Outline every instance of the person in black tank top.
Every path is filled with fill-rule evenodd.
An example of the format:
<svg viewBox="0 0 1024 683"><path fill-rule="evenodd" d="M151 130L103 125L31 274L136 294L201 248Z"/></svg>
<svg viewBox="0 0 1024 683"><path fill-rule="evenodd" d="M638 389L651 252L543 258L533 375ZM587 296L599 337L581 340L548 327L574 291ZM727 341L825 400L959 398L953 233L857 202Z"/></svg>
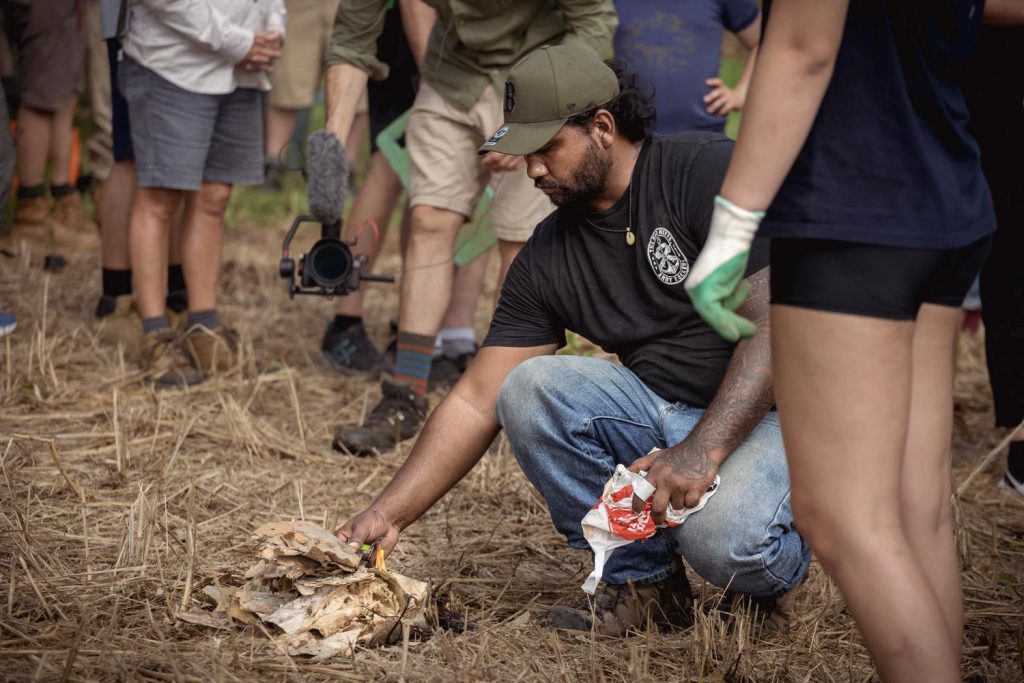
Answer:
<svg viewBox="0 0 1024 683"><path fill-rule="evenodd" d="M789 462L796 524L844 595L882 678L887 681L957 681L963 628L962 591L952 523L950 468L953 361L962 300L988 251L994 224L991 197L980 168L978 148L966 129L967 115L958 77L974 43L983 8L982 0L765 0L766 30L736 149L718 198L708 240L686 284L697 311L728 339L744 335L750 328L733 311L743 295L737 290L753 234L771 235L773 380Z"/></svg>

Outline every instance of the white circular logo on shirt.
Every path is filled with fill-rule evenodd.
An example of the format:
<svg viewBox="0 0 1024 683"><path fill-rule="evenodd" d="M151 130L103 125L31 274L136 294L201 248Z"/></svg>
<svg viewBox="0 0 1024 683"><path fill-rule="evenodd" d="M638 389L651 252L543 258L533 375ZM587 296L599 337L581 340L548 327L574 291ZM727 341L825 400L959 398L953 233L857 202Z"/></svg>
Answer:
<svg viewBox="0 0 1024 683"><path fill-rule="evenodd" d="M688 274L690 265L672 234L666 228L658 227L653 231L647 246L647 254L649 262L655 274L661 282L670 285L680 284Z"/></svg>

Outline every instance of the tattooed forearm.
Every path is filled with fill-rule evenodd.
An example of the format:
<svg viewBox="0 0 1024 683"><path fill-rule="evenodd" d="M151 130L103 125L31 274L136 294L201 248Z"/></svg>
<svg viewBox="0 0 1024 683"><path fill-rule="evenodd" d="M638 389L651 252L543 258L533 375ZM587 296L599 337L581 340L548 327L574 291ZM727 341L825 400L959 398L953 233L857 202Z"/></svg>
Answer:
<svg viewBox="0 0 1024 683"><path fill-rule="evenodd" d="M769 411L774 402L771 385L770 333L769 324L769 269L765 268L750 276L751 293L747 300L737 312L758 324L758 334L738 344L718 392L700 421L683 443L689 454L686 465L695 469L715 467L726 458Z"/></svg>

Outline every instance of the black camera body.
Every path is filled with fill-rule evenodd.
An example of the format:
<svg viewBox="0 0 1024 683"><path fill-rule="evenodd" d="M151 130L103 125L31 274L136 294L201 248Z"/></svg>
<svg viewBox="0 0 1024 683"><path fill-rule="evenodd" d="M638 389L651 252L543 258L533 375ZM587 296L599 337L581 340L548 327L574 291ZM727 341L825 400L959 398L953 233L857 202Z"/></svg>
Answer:
<svg viewBox="0 0 1024 683"><path fill-rule="evenodd" d="M312 216L302 215L294 220L284 239L278 274L288 282L288 291L291 299L296 295L341 296L356 290L362 281L394 282L394 277L373 275L363 272L368 258L365 254L354 255L351 250L352 245L340 239L340 222L321 223ZM299 227L302 223L316 223L322 226L321 237L306 254L300 255L297 272L295 260L290 256L290 245Z"/></svg>

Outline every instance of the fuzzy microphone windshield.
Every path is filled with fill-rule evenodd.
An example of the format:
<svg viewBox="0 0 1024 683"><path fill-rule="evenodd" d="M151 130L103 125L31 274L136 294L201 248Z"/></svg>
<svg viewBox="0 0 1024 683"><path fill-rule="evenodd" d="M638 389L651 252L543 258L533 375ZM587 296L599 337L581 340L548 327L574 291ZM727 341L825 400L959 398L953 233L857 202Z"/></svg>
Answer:
<svg viewBox="0 0 1024 683"><path fill-rule="evenodd" d="M341 142L334 134L326 130L318 130L309 136L306 170L307 174L307 195L310 214L320 223L327 224L339 222L345 203L349 173L348 162Z"/></svg>

